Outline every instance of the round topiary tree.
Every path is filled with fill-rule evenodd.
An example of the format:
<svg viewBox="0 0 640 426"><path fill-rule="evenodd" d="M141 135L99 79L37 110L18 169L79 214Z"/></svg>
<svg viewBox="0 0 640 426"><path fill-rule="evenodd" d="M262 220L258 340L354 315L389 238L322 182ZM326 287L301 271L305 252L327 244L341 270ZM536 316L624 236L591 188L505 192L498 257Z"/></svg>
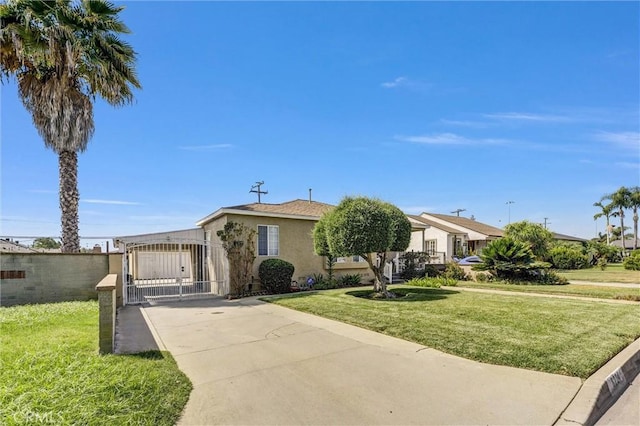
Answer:
<svg viewBox="0 0 640 426"><path fill-rule="evenodd" d="M330 253L334 256L353 256L357 255L365 259L374 275L374 291L385 297L394 297L387 290L385 277L383 273L387 255L391 251L403 251L408 247L411 236L411 225L405 214L394 205L375 199L364 197L345 197L336 208L326 213L315 226L314 233L314 246L317 254Z"/></svg>
<svg viewBox="0 0 640 426"><path fill-rule="evenodd" d="M291 281L294 271L294 265L288 262L280 259L271 258L262 262L259 266L258 274L264 288L269 292L274 294L278 294L290 292Z"/></svg>

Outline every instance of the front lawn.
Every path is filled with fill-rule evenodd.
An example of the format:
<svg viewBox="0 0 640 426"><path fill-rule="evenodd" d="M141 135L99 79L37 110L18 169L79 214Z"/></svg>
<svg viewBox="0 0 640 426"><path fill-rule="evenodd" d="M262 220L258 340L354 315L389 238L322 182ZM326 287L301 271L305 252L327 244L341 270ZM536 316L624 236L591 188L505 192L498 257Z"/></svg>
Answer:
<svg viewBox="0 0 640 426"><path fill-rule="evenodd" d="M611 287L573 284L561 285L521 284L512 284L497 282L488 282L482 283L470 281L458 281L457 287L462 287L486 289L491 289L507 291L547 294L569 295L573 296L623 300L640 301L640 288Z"/></svg>
<svg viewBox="0 0 640 426"><path fill-rule="evenodd" d="M595 267L587 269L575 270L557 271L558 275L566 278L571 281L572 280L599 282L628 283L640 283L640 271L625 270L622 264L609 264L603 272L599 267Z"/></svg>
<svg viewBox="0 0 640 426"><path fill-rule="evenodd" d="M168 352L153 351L128 356L98 354L98 304L94 301L8 307L0 309L0 424L71 424L94 425L111 424L174 425L188 399L192 387L190 381L178 368L174 360Z"/></svg>
<svg viewBox="0 0 640 426"><path fill-rule="evenodd" d="M347 323L414 342L458 356L483 362L586 378L621 350L640 336L640 304L629 305L576 300L489 294L441 289L393 286L392 290L402 297L390 300L373 300L358 296L370 294L371 290L344 289L307 293L292 297L270 297L265 300L287 307Z"/></svg>

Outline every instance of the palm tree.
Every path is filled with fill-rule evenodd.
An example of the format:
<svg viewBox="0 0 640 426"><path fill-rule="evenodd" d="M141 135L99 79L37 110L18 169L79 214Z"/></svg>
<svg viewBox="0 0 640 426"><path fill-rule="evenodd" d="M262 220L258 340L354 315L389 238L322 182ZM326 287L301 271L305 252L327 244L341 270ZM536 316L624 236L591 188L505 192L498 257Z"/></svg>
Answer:
<svg viewBox="0 0 640 426"><path fill-rule="evenodd" d="M94 131L93 102L97 95L115 107L127 104L133 100L132 89L141 87L134 70L136 54L128 44L118 38L119 34L129 33L129 29L117 17L122 8L102 0L83 0L73 3L69 0L8 0L0 6L0 39L1 47L0 71L3 79L13 76L17 79L19 95L46 145L59 155L60 199L63 252L78 252L80 248L78 225L77 153L85 150Z"/></svg>
<svg viewBox="0 0 640 426"><path fill-rule="evenodd" d="M606 199L611 201L611 207L618 209L617 215L620 219L621 238L623 250L625 246L624 221L624 210L630 207L630 197L631 193L628 189L624 187L620 187L617 191L611 194L606 195L601 201Z"/></svg>
<svg viewBox="0 0 640 426"><path fill-rule="evenodd" d="M611 203L607 204L603 204L601 201L593 204L596 207L600 207L601 211L594 215L594 220L604 216L606 219L606 241L608 246L610 243L610 233L611 235L610 218L618 213L613 212L613 206Z"/></svg>
<svg viewBox="0 0 640 426"><path fill-rule="evenodd" d="M640 208L640 186L636 186L631 188L630 187L629 205L633 210L633 220L634 224L633 228L634 232L634 250L638 248L637 246L638 240L638 208Z"/></svg>

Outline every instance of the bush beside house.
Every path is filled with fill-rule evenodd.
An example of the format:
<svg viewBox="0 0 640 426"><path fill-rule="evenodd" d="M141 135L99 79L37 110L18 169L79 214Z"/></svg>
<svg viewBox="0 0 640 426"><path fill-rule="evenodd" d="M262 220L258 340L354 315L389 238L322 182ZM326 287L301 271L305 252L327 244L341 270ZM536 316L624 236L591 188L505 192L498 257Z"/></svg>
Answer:
<svg viewBox="0 0 640 426"><path fill-rule="evenodd" d="M291 284L294 271L294 265L281 259L277 259L268 259L262 262L259 267L259 276L265 290L271 293L276 294L287 293L291 291Z"/></svg>

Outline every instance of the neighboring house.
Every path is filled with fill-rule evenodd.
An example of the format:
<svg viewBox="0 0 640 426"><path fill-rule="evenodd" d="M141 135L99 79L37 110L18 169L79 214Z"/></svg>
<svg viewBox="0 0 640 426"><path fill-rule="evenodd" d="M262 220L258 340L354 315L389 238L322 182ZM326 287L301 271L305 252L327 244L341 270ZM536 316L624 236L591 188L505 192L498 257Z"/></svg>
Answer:
<svg viewBox="0 0 640 426"><path fill-rule="evenodd" d="M624 249L625 251L629 251L634 249L634 240L632 235L631 238L626 238L624 244ZM611 241L611 245L620 248L623 246L622 241L618 239L618 240ZM638 239L637 243L636 241L636 246L640 248L640 239Z"/></svg>
<svg viewBox="0 0 640 426"><path fill-rule="evenodd" d="M447 261L451 261L454 256L462 257L467 255L480 253L488 243L503 236L503 230L468 218L463 217L429 213L423 213L419 215L408 215L411 223L419 223L427 226L423 233L419 234L414 232L409 250L422 251L442 257Z"/></svg>
<svg viewBox="0 0 640 426"><path fill-rule="evenodd" d="M19 242L8 239L0 239L0 252L7 253L34 253L39 251L23 245L22 246Z"/></svg>
<svg viewBox="0 0 640 426"><path fill-rule="evenodd" d="M567 235L553 232L554 239L558 241L564 242L579 243L588 242L588 240L586 239L581 238Z"/></svg>

